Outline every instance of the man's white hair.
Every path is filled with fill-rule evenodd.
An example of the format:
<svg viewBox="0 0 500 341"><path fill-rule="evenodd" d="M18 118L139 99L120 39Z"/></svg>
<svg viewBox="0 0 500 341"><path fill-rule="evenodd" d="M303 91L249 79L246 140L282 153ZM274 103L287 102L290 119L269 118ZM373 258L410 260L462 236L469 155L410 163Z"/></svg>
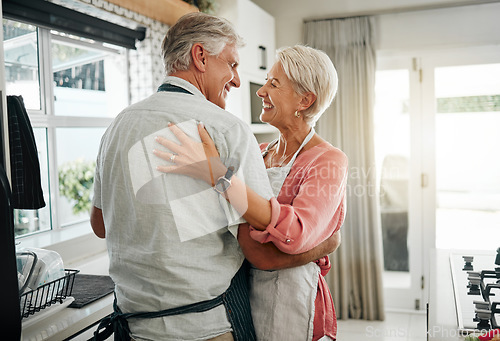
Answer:
<svg viewBox="0 0 500 341"><path fill-rule="evenodd" d="M191 49L194 44L198 43L202 44L205 50L211 55L219 55L226 45L234 45L238 48L244 45L243 40L236 32L232 24L226 19L203 13L197 12L184 15L168 30L162 44L162 54L165 69L167 76L177 71L183 71L188 69L192 61L191 53Z"/></svg>

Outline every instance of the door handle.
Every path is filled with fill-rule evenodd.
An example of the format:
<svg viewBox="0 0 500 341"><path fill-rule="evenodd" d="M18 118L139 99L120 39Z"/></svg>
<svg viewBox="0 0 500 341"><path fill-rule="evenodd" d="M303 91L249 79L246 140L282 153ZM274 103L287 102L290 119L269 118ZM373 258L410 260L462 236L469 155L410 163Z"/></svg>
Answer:
<svg viewBox="0 0 500 341"><path fill-rule="evenodd" d="M261 60L259 69L264 70L268 69L267 68L267 58L266 47L262 45L259 45L260 54Z"/></svg>

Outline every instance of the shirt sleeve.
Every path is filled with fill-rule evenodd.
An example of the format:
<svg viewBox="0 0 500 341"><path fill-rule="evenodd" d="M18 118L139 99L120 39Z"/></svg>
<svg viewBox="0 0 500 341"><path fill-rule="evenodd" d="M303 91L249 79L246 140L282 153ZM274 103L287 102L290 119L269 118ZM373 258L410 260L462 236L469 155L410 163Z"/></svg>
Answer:
<svg viewBox="0 0 500 341"><path fill-rule="evenodd" d="M235 175L255 192L261 196L268 200L273 196L272 191L267 174L258 143L250 129L246 124L238 122L229 129L222 131L214 131L207 128L217 146L222 161L227 167L234 166L236 171ZM246 222L242 216L220 195L219 200L228 220L228 228L236 237L239 224Z"/></svg>
<svg viewBox="0 0 500 341"><path fill-rule="evenodd" d="M93 206L94 206L99 209L102 209L101 194L101 161L100 163L101 157L101 151L102 147L101 145L100 149L96 162L96 166L94 174L94 182L93 186L94 192L92 200Z"/></svg>
<svg viewBox="0 0 500 341"><path fill-rule="evenodd" d="M347 157L340 150L336 149L323 152L300 169L294 176L301 176L296 187L285 181L280 196L292 191L296 194L290 204L280 204L276 198L271 198L272 214L271 222L263 232L252 228L250 234L253 239L262 243L272 242L283 252L290 254L298 254L310 250L324 241L340 228L345 216L345 197L347 177Z"/></svg>

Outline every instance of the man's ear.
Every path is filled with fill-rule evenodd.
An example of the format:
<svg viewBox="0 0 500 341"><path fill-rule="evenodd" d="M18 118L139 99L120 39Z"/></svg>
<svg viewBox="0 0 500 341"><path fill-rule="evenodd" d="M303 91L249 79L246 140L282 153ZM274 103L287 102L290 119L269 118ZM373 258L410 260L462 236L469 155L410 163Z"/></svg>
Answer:
<svg viewBox="0 0 500 341"><path fill-rule="evenodd" d="M313 93L312 92L308 92L303 96L300 102L300 107L299 109L300 111L308 109L316 100L317 96Z"/></svg>
<svg viewBox="0 0 500 341"><path fill-rule="evenodd" d="M192 46L191 50L191 54L193 62L194 67L199 71L202 72L206 72L207 60L208 55L202 44L198 43L196 43Z"/></svg>

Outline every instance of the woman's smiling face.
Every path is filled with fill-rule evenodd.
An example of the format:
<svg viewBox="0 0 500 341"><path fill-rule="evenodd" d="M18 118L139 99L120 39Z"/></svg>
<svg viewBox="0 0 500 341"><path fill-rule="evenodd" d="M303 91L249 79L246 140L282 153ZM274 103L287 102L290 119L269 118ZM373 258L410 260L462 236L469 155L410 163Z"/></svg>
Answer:
<svg viewBox="0 0 500 341"><path fill-rule="evenodd" d="M257 91L257 95L262 98L263 106L260 118L262 122L268 123L276 127L284 126L288 126L287 122L291 122L295 118L294 114L298 107L301 99L301 96L295 92L293 85L286 75L280 63L276 62L269 72L266 83Z"/></svg>

